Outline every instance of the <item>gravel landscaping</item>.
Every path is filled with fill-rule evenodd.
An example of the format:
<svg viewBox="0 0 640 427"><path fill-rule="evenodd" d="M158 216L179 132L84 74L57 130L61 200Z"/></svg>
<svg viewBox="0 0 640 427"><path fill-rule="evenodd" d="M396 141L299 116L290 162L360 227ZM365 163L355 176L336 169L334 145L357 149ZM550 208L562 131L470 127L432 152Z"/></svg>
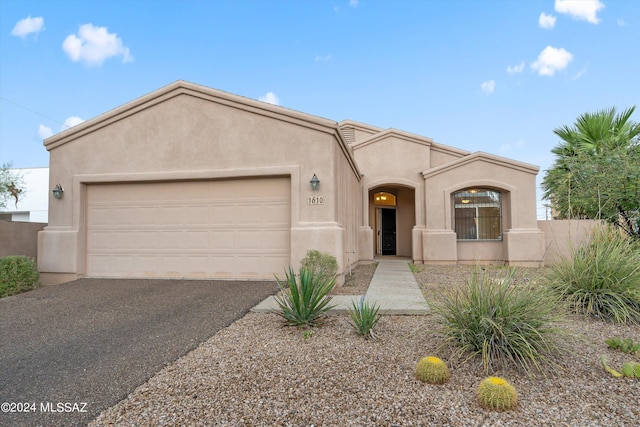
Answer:
<svg viewBox="0 0 640 427"><path fill-rule="evenodd" d="M346 315L329 316L321 327L309 330L283 326L280 316L273 314L249 313L214 336L195 350L164 369L118 404L102 413L91 425L119 425L326 426L420 426L431 425L454 426L637 426L640 422L640 380L611 377L600 365L600 355L605 355L611 366L619 369L625 361L640 361L640 357L610 350L603 342L611 336L628 337L640 342L640 325L612 325L592 319L573 317L562 325L568 332L565 344L567 352L555 358L562 369L545 376L537 375L534 379L514 369L492 373L508 379L519 393L519 405L514 411L496 412L480 409L474 393L480 381L485 377L481 364L475 359L465 364L448 360L446 350L437 350L442 339L437 335L435 316L384 316L376 328L377 340L365 340L353 330ZM428 301L433 301L444 287L461 282L472 271L470 266L418 266L416 277L422 285ZM414 378L417 360L428 355L437 355L448 361L452 374L450 382L440 386L424 384ZM349 288L365 290L374 268L362 265L337 293ZM540 271L533 269L526 271L530 281L534 285Z"/></svg>

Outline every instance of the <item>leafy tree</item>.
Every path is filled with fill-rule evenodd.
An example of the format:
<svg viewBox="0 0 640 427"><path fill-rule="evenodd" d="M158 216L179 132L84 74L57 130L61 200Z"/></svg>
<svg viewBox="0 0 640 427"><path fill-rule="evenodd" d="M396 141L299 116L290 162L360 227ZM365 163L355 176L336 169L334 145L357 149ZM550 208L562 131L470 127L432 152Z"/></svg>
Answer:
<svg viewBox="0 0 640 427"><path fill-rule="evenodd" d="M0 209L5 209L7 205L12 200L16 206L18 202L24 194L24 186L22 178L20 175L10 170L10 164L3 164L0 168Z"/></svg>
<svg viewBox="0 0 640 427"><path fill-rule="evenodd" d="M640 124L629 120L635 109L635 105L617 115L615 108L581 115L574 126L563 126L553 131L563 140L552 151L556 156L553 166L547 170L542 183L544 192L543 197L549 200L560 218L578 218L603 219L623 229L627 234L640 238Z"/></svg>

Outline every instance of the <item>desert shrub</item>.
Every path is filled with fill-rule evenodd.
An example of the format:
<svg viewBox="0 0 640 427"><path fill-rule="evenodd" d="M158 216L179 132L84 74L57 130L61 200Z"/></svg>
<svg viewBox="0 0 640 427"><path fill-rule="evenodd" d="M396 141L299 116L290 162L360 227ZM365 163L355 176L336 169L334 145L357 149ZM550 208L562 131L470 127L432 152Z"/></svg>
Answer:
<svg viewBox="0 0 640 427"><path fill-rule="evenodd" d="M440 385L449 381L450 376L450 372L445 362L440 358L433 356L428 356L421 359L416 366L416 378L423 382Z"/></svg>
<svg viewBox="0 0 640 427"><path fill-rule="evenodd" d="M507 381L500 377L488 377L481 381L477 391L477 395L479 403L483 408L501 411L514 409L516 407L518 400L518 396L514 387Z"/></svg>
<svg viewBox="0 0 640 427"><path fill-rule="evenodd" d="M433 305L446 344L453 346L453 357L466 356L466 362L476 355L481 355L485 372L512 365L531 374L533 369L543 371L543 365L553 365L552 355L562 350L558 343L560 330L554 327L556 322L561 320L563 312L556 297L545 287L527 284L512 268L495 277L477 270L473 272L464 285L451 288L449 292L445 292L441 301Z"/></svg>
<svg viewBox="0 0 640 427"><path fill-rule="evenodd" d="M31 290L39 283L39 274L36 268L35 261L31 258L24 256L9 256L0 258L0 297L4 297Z"/></svg>
<svg viewBox="0 0 640 427"><path fill-rule="evenodd" d="M319 318L334 306L329 304L332 298L329 294L335 285L335 279L321 274L315 274L314 271L301 267L298 278L290 267L286 275L286 284L283 284L276 278L279 287L281 291L281 295L275 297L278 304L281 310L279 314L285 319L288 324L298 326L314 326L317 322Z"/></svg>
<svg viewBox="0 0 640 427"><path fill-rule="evenodd" d="M350 317L352 325L358 333L362 335L366 338L375 338L373 330L382 315L379 311L380 307L374 303L372 304L365 301L365 297L363 294L358 303L352 300L352 307L347 310Z"/></svg>
<svg viewBox="0 0 640 427"><path fill-rule="evenodd" d="M301 267L313 272L316 275L320 275L332 278L336 276L338 269L336 257L328 253L315 250L308 250L305 257L301 262Z"/></svg>
<svg viewBox="0 0 640 427"><path fill-rule="evenodd" d="M572 251L571 255L552 265L545 277L551 290L568 302L573 312L619 323L633 322L640 323L640 244L612 227L602 227L595 228L589 243Z"/></svg>

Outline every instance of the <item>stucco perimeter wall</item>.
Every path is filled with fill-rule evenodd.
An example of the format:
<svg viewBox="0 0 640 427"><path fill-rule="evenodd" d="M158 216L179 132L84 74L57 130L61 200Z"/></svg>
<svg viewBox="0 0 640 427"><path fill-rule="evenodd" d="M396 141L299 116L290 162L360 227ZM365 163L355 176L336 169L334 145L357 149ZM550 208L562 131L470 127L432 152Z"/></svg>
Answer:
<svg viewBox="0 0 640 427"><path fill-rule="evenodd" d="M243 177L291 176L291 264L299 263L298 239L310 235L319 227L327 231L319 242L312 242L316 249L330 248L344 269L344 242L334 246L335 239L343 233L345 219L337 218L338 203L342 189L336 170L344 170L351 187L357 178L357 168L344 145L334 122L189 84L174 84L48 139L45 144L50 152L50 182L62 185L65 190L63 199L50 199L49 226L40 234L39 267L43 273L83 274L85 232L84 217L86 186L94 183L170 181L175 180L227 179ZM321 182L319 191L313 191L308 183L315 173ZM323 196L323 204L307 203L312 196ZM336 158L346 158L340 167L336 167ZM59 256L63 249L67 255Z"/></svg>
<svg viewBox="0 0 640 427"><path fill-rule="evenodd" d="M545 238L545 264L550 264L570 255L572 250L588 242L594 228L602 224L599 220L543 220L538 222L538 227L543 231Z"/></svg>
<svg viewBox="0 0 640 427"><path fill-rule="evenodd" d="M0 221L0 240L2 243L0 246L0 257L20 255L36 259L37 257L37 240L38 232L42 230L46 225L45 223L19 222Z"/></svg>

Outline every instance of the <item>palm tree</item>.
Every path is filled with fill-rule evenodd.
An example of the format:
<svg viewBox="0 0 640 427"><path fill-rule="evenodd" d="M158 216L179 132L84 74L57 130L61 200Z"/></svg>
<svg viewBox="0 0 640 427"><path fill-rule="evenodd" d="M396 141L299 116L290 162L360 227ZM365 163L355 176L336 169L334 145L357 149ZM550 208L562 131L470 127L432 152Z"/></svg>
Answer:
<svg viewBox="0 0 640 427"><path fill-rule="evenodd" d="M552 151L556 158L552 167L546 172L542 182L544 198L550 200L553 207L561 218L603 218L619 226L621 219L624 224L623 228L632 235L637 233L640 210L640 178L638 174L640 167L640 123L632 122L631 117L635 110L634 106L617 114L615 107L593 113L586 113L578 117L574 126L561 126L553 132L563 140Z"/></svg>
<svg viewBox="0 0 640 427"><path fill-rule="evenodd" d="M637 107L633 106L616 115L616 107L592 113L585 113L578 117L574 126L570 127L566 124L552 131L564 141L557 146L551 152L562 157L583 153L594 155L600 155L603 150L626 146L640 135L640 123L635 123L629 120Z"/></svg>

